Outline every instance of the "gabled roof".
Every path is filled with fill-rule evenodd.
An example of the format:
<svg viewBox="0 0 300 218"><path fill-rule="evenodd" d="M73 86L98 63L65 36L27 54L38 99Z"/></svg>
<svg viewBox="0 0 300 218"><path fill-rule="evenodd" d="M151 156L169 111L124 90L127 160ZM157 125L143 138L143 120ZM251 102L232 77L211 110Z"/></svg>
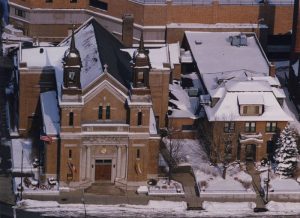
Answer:
<svg viewBox="0 0 300 218"><path fill-rule="evenodd" d="M254 92L250 93L244 92L246 93L238 92L227 92L223 98L219 100L217 104L213 107L208 106L204 106L207 116L209 121L291 121L293 120L281 107L272 92ZM264 103L264 112L259 116L244 116L240 115L239 110L238 103L238 99L247 99L250 95L255 96L260 95Z"/></svg>
<svg viewBox="0 0 300 218"><path fill-rule="evenodd" d="M103 72L104 66L106 63L108 66L108 72L114 77L122 84L126 87L129 88L132 76L130 64L131 56L126 52L120 50L124 47L121 42L103 27L93 18L91 18L78 28L75 32L75 40L76 48L79 50L82 62L83 67L81 73L81 84L83 89L87 87L93 83ZM58 45L61 46L70 46L71 36L69 36Z"/></svg>

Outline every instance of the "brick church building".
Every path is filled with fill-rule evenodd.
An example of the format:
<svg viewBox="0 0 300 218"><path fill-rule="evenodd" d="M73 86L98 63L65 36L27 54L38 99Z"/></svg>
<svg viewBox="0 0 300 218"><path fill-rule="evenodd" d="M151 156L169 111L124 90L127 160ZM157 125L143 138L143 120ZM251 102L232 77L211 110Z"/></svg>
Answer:
<svg viewBox="0 0 300 218"><path fill-rule="evenodd" d="M36 47L22 50L19 64L20 78L20 96L19 133L25 135L30 134L30 130L40 123L44 134L52 138L50 142L44 144L44 172L46 177L53 176L59 178L61 184L90 184L96 181L108 181L117 185L130 187L139 185L158 174L158 159L160 138L157 131L158 126L164 126L164 118L167 108L167 101L162 101L162 98L168 98L168 87L170 71L153 69L149 57L149 51L144 48L144 42L142 37L139 46L135 51L132 58L127 52L121 50L123 46L120 42L93 19L90 19L57 46L53 47Z"/></svg>

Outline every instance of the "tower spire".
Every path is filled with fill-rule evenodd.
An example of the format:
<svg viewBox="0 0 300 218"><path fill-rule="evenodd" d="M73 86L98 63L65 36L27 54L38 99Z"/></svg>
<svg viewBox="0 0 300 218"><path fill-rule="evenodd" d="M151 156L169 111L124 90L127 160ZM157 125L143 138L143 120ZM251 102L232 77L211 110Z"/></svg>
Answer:
<svg viewBox="0 0 300 218"><path fill-rule="evenodd" d="M75 42L74 31L74 26L73 24L72 31L71 40L70 47L70 51L74 51L77 50L75 46Z"/></svg>
<svg viewBox="0 0 300 218"><path fill-rule="evenodd" d="M144 51L145 50L144 45L143 32L141 32L141 35L139 45L139 49L137 50L141 51Z"/></svg>

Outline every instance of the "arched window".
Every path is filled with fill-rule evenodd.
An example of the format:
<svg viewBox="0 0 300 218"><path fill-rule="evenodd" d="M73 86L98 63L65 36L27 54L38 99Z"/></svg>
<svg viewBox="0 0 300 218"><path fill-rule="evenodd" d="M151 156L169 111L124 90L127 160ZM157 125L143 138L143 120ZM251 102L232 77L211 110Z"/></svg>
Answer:
<svg viewBox="0 0 300 218"><path fill-rule="evenodd" d="M138 117L137 124L138 126L142 125L142 112L138 112Z"/></svg>
<svg viewBox="0 0 300 218"><path fill-rule="evenodd" d="M107 105L106 108L106 119L110 119L111 116L110 111L110 105Z"/></svg>
<svg viewBox="0 0 300 218"><path fill-rule="evenodd" d="M103 117L103 107L101 104L98 108L98 119L102 119Z"/></svg>
<svg viewBox="0 0 300 218"><path fill-rule="evenodd" d="M73 126L74 124L74 114L75 113L71 112L69 114L69 126Z"/></svg>

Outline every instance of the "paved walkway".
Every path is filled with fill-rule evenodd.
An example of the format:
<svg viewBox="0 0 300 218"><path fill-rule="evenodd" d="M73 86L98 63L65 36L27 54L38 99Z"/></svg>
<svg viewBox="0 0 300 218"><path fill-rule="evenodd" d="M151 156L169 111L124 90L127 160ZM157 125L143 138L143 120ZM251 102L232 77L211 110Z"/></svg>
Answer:
<svg viewBox="0 0 300 218"><path fill-rule="evenodd" d="M188 205L189 209L202 209L202 202L197 193L195 185L196 183L190 167L183 167L185 168L177 169L177 172L173 173L172 178L175 180L179 182L183 185L185 194L185 199Z"/></svg>
<svg viewBox="0 0 300 218"><path fill-rule="evenodd" d="M260 190L262 190L261 185L261 181L259 172L256 170L253 162L247 162L246 168L248 173L252 176L252 184L254 189L256 193L256 208L265 208L265 202L263 198L260 193Z"/></svg>

